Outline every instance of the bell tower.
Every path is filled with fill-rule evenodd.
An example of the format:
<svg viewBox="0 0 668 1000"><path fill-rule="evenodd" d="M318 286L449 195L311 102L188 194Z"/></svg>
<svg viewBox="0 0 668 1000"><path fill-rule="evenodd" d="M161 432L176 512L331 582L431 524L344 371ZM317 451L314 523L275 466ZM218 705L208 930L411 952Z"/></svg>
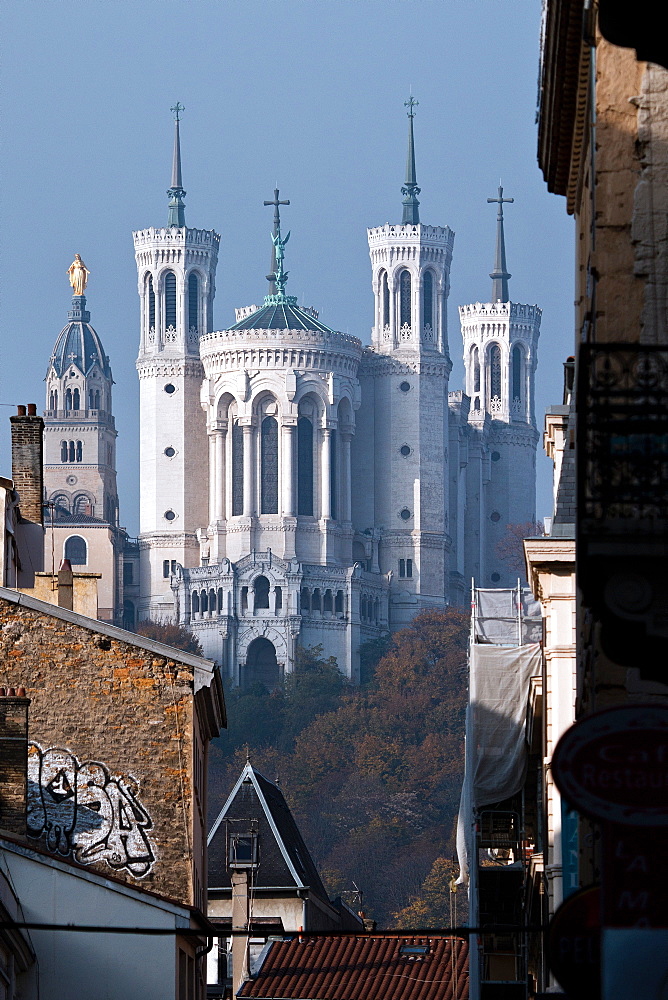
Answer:
<svg viewBox="0 0 668 1000"><path fill-rule="evenodd" d="M449 548L447 475L448 415L448 381L452 365L449 357L446 314L454 236L448 227L426 225L420 221L414 139L415 98L406 101L408 120L408 148L401 225L388 224L368 230L375 309L371 350L365 353L365 370L373 373L375 464L375 524L381 526L380 571L392 574L390 605L391 628L402 627L423 607L441 606L449 584L448 561Z"/></svg>
<svg viewBox="0 0 668 1000"><path fill-rule="evenodd" d="M481 436L488 427L489 478L482 501L480 529L484 534L481 545L480 586L504 587L516 585L517 577L497 558L496 547L509 525L535 522L536 450L539 435L536 427L534 403L537 350L542 310L538 306L511 302L509 294L510 274L507 269L504 228L503 205L513 203L514 199L503 197L503 188L499 185L497 197L487 199L488 203L497 205L496 245L492 281L492 301L461 306L459 310L463 341L466 391L471 400L468 425Z"/></svg>
<svg viewBox="0 0 668 1000"><path fill-rule="evenodd" d="M212 330L212 316L219 237L215 231L188 228L185 219L185 191L182 185L180 138L180 113L185 109L178 103L173 107L175 131L167 226L140 230L133 233L140 302L140 343L137 367L140 384L140 587L139 618L170 619L174 615L170 576L178 564L187 567L199 566L199 546L196 531L208 522L208 457L206 419L199 400L203 374L199 351L199 336Z"/></svg>

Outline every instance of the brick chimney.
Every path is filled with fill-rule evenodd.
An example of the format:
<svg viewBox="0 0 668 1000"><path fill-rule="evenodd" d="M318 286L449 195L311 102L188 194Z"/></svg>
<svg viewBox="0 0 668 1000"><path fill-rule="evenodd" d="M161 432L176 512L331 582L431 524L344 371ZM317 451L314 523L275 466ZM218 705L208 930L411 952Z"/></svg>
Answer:
<svg viewBox="0 0 668 1000"><path fill-rule="evenodd" d="M10 417L12 442L12 477L15 488L19 495L19 507L22 519L43 525L43 437L44 421L37 413L35 404L28 404L26 414L26 407L19 404L17 415Z"/></svg>
<svg viewBox="0 0 668 1000"><path fill-rule="evenodd" d="M26 834L27 772L28 746L28 709L31 702L22 686L17 689L0 687L0 829L19 836Z"/></svg>

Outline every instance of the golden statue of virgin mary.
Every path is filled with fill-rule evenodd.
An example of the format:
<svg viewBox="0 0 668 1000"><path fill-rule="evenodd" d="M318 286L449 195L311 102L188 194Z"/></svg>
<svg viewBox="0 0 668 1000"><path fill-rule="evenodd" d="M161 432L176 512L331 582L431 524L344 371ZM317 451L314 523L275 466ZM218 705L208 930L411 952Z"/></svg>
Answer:
<svg viewBox="0 0 668 1000"><path fill-rule="evenodd" d="M75 296L83 295L87 284L89 272L79 254L75 254L75 258L68 270L69 280Z"/></svg>

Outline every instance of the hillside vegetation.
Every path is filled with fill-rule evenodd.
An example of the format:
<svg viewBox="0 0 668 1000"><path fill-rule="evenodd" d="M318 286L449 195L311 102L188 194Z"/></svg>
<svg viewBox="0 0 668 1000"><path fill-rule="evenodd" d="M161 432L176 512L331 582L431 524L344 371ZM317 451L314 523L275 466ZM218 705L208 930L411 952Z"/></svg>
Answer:
<svg viewBox="0 0 668 1000"><path fill-rule="evenodd" d="M324 660L318 647L302 652L296 673L288 676L280 689L270 694L260 684L246 691L230 688L226 692L229 728L211 747L210 798L212 816L220 810L245 761L247 751L254 766L280 784L330 893L353 902L353 882L363 891L363 908L382 926L447 926L449 919L449 876L454 848L454 826L463 774L466 652L469 618L457 610L423 612L390 642L370 644L364 651L363 664L366 681L360 688L352 688L339 672L333 659Z"/></svg>

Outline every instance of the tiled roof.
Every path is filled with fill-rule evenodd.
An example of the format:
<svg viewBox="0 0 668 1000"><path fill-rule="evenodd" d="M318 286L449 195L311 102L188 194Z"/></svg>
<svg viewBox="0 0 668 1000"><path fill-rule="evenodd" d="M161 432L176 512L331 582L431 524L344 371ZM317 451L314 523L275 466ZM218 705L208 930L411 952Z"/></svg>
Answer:
<svg viewBox="0 0 668 1000"><path fill-rule="evenodd" d="M328 898L316 868L283 795L278 787L247 763L209 834L209 889L231 889L230 876L227 866L227 823L234 824L239 831L251 821L257 823L259 854L259 865L254 877L254 889L259 890L265 887L298 889L308 887L326 902Z"/></svg>
<svg viewBox="0 0 668 1000"><path fill-rule="evenodd" d="M306 937L273 943L256 977L246 982L238 993L238 997L270 1000L467 1000L469 993L468 970L468 943L461 938L445 937L324 937L310 938ZM427 945L429 951L425 955L401 954L402 948Z"/></svg>

